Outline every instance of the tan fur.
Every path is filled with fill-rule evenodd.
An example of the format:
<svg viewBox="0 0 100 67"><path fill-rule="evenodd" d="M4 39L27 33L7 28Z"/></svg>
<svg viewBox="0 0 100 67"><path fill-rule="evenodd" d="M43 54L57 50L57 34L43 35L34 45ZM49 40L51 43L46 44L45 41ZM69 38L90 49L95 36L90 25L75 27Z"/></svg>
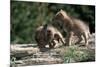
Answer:
<svg viewBox="0 0 100 67"><path fill-rule="evenodd" d="M68 44L68 45L71 45L71 40L73 40L71 39L73 35L76 35L79 39L78 42L76 42L76 44L80 43L83 39L84 38L85 41L85 45L88 45L88 37L90 37L88 36L90 34L88 25L85 24L84 22L78 19L70 17L64 10L61 10L54 17L52 21L52 25L55 26L56 28L60 30L64 30L64 31L67 31L67 37L66 37L66 46ZM82 37L83 37L83 38Z"/></svg>
<svg viewBox="0 0 100 67"><path fill-rule="evenodd" d="M61 41L64 45L64 40L62 35L61 34L57 29L52 26L46 26L48 27L44 29L44 26L39 26L41 27L37 28L35 35L35 39L37 42L39 47L41 48L45 48L46 45L49 45L50 48L54 48L55 44L56 46L55 40L59 42Z"/></svg>

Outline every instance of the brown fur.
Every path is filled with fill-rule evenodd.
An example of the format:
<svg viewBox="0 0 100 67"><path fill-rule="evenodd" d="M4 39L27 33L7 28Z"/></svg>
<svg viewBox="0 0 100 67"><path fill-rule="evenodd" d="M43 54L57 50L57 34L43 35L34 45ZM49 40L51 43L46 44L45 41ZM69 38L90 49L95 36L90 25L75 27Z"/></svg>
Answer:
<svg viewBox="0 0 100 67"><path fill-rule="evenodd" d="M37 28L35 35L35 39L38 44L39 47L42 48L46 48L44 47L48 44L50 48L54 48L55 44L56 46L55 40L59 42L61 41L64 45L64 43L63 36L61 34L58 30L51 26L44 27L46 26L44 25L45 26L41 26Z"/></svg>
<svg viewBox="0 0 100 67"><path fill-rule="evenodd" d="M60 10L54 17L52 21L52 25L56 27L57 29L67 31L66 44L67 45L71 45L71 40L73 39L71 39L73 35L75 35L80 39L75 43L77 44L81 42L84 37L85 43L85 45L88 45L88 38L89 36L88 35L90 34L88 25L87 25L82 21L78 19L70 17L64 10ZM82 37L83 37L83 38L82 39Z"/></svg>

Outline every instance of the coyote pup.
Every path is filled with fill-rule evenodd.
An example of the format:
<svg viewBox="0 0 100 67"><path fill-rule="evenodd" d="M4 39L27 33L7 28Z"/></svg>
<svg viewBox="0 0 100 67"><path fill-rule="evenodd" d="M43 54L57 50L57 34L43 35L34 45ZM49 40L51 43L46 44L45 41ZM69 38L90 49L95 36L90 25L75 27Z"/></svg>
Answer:
<svg viewBox="0 0 100 67"><path fill-rule="evenodd" d="M45 48L46 45L49 45L49 48L54 48L54 47L56 44L55 40L59 42L63 42L61 43L64 44L64 40L62 35L57 29L52 26L49 25L49 27L46 23L44 26L41 26L37 28L35 35L35 39L38 44L39 47L41 48Z"/></svg>
<svg viewBox="0 0 100 67"><path fill-rule="evenodd" d="M86 47L88 44L88 38L90 34L88 25L87 25L82 21L78 19L71 17L63 10L60 10L54 17L52 20L51 24L57 28L57 29L66 31L67 32L66 43L65 45L71 45L71 39L72 41L71 37L74 35L76 35L78 38L79 40L74 44L77 44L81 42L84 37ZM83 37L83 38L82 39L82 37Z"/></svg>

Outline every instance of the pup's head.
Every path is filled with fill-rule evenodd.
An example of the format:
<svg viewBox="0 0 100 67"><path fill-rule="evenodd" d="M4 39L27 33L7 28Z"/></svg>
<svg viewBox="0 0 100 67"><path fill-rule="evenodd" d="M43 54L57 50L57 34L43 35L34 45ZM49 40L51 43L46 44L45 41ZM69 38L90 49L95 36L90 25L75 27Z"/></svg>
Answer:
<svg viewBox="0 0 100 67"><path fill-rule="evenodd" d="M61 9L58 13L57 11L57 13L53 18L51 24L55 27L59 29L62 29L63 28L63 24L65 23L63 23L66 18L70 18L69 17L65 11Z"/></svg>

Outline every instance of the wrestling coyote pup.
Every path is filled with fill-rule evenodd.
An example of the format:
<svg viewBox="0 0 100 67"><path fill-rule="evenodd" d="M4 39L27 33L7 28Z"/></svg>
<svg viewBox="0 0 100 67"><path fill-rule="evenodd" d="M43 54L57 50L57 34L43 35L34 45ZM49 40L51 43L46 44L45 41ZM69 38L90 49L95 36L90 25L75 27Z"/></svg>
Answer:
<svg viewBox="0 0 100 67"><path fill-rule="evenodd" d="M88 25L84 23L84 22L80 20L69 16L64 10L60 10L54 17L52 20L51 24L57 28L57 29L66 31L67 32L66 43L65 45L71 45L71 40L73 39L71 39L73 35L77 36L79 40L74 44L76 44L80 43L84 37L86 47L88 44L88 38L90 34Z"/></svg>
<svg viewBox="0 0 100 67"><path fill-rule="evenodd" d="M49 48L54 48L54 47L56 44L55 40L59 42L63 42L61 43L64 44L63 36L61 34L57 29L52 26L49 25L49 27L46 23L45 25L38 27L35 34L35 39L40 49L41 48L45 48L46 45L49 45Z"/></svg>

